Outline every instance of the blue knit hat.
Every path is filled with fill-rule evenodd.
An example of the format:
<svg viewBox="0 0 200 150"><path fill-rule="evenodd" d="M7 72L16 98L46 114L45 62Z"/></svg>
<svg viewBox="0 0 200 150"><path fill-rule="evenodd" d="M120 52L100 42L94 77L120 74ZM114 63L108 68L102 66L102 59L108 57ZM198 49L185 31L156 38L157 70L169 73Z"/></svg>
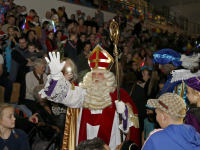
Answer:
<svg viewBox="0 0 200 150"><path fill-rule="evenodd" d="M177 67L182 65L182 61L180 61L181 57L181 55L175 51L171 49L162 49L158 51L153 54L153 58L154 57L152 60L155 65L155 63L162 64L169 64L170 62L174 64L174 66L176 66Z"/></svg>

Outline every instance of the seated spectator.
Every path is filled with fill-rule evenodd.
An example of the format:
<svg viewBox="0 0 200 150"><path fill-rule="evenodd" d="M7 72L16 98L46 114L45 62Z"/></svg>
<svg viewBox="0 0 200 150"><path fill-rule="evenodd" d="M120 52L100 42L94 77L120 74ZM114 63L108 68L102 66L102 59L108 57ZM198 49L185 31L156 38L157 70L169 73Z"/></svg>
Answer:
<svg viewBox="0 0 200 150"><path fill-rule="evenodd" d="M70 32L69 35L69 39L66 43L65 51L65 55L64 55L65 57L68 56L68 58L72 59L72 60L76 65L77 61L77 42L76 44L77 38L77 34L73 32Z"/></svg>
<svg viewBox="0 0 200 150"><path fill-rule="evenodd" d="M35 15L33 18L33 24L36 26L34 28L36 32L37 39L41 39L42 38L41 27L39 20L39 16Z"/></svg>
<svg viewBox="0 0 200 150"><path fill-rule="evenodd" d="M61 30L60 26L58 25L56 25L55 29L57 30L55 31Z"/></svg>
<svg viewBox="0 0 200 150"><path fill-rule="evenodd" d="M142 67L143 66L146 59L146 52L143 48L139 53L139 56L137 62L140 67Z"/></svg>
<svg viewBox="0 0 200 150"><path fill-rule="evenodd" d="M148 106L155 108L155 113L156 111L157 116L156 118L158 122L162 129L158 129L151 132L143 147L143 150L156 149L168 150L169 149L179 150L184 149L199 149L200 147L200 135L193 127L189 125L183 124L183 120L185 116L186 112L186 106L184 100L179 95L171 93L166 93L162 95L157 99L151 99L147 101Z"/></svg>
<svg viewBox="0 0 200 150"><path fill-rule="evenodd" d="M85 34L80 34L79 38L77 42L77 55L79 55L83 50L85 46L86 42L86 38Z"/></svg>
<svg viewBox="0 0 200 150"><path fill-rule="evenodd" d="M139 54L138 51L134 51L133 53L133 57L132 60L136 62L138 61Z"/></svg>
<svg viewBox="0 0 200 150"><path fill-rule="evenodd" d="M49 29L47 30L53 30L54 28L53 24L53 20L51 18L51 12L49 11L47 11L45 17L46 15L46 17L42 19L42 24L46 21L50 22L49 23Z"/></svg>
<svg viewBox="0 0 200 150"><path fill-rule="evenodd" d="M92 29L92 34L95 34L96 36L97 30L96 32L96 27L93 26Z"/></svg>
<svg viewBox="0 0 200 150"><path fill-rule="evenodd" d="M97 14L95 11L95 17L96 19L99 18L100 22L104 23L104 14L99 7L98 9L97 7Z"/></svg>
<svg viewBox="0 0 200 150"><path fill-rule="evenodd" d="M127 54L127 58L123 67L124 71L124 73L129 72L130 72L132 59L132 55L133 54L129 53Z"/></svg>
<svg viewBox="0 0 200 150"><path fill-rule="evenodd" d="M69 24L73 23L78 24L78 23L75 19L75 15L73 14L71 14L71 17L68 21Z"/></svg>
<svg viewBox="0 0 200 150"><path fill-rule="evenodd" d="M13 84L12 83L8 78L4 77L3 76L3 68L4 60L1 54L0 55L0 85L4 87L5 88L4 95L4 102L9 103L10 101L10 99L11 97Z"/></svg>
<svg viewBox="0 0 200 150"><path fill-rule="evenodd" d="M127 58L128 52L129 54L129 50L127 46L125 46L124 45L123 50L120 60L123 66L125 65Z"/></svg>
<svg viewBox="0 0 200 150"><path fill-rule="evenodd" d="M4 39L2 43L2 49L4 52L4 54L5 58L4 58L6 63L7 73L11 72L10 71L11 65L11 54L12 50L16 49L14 48L18 46L18 38L16 36L15 28L13 27L8 27L7 32L8 30L7 34L8 32L7 38Z"/></svg>
<svg viewBox="0 0 200 150"><path fill-rule="evenodd" d="M46 33L48 32L49 26L49 22L48 21L44 21L42 25L42 31L41 29L42 37L43 38L39 39L41 44L42 44L42 47L43 53L47 53L47 49L45 43L46 37L47 39Z"/></svg>
<svg viewBox="0 0 200 150"><path fill-rule="evenodd" d="M100 34L102 37L103 31L103 27L99 27L97 34Z"/></svg>
<svg viewBox="0 0 200 150"><path fill-rule="evenodd" d="M138 65L137 62L133 61L131 61L130 65L131 65L130 69L130 73L131 71L135 76L138 80L139 78L140 71L139 73L138 69Z"/></svg>
<svg viewBox="0 0 200 150"><path fill-rule="evenodd" d="M78 21L81 17L82 20L82 11L80 10L76 10L77 14L76 15Z"/></svg>
<svg viewBox="0 0 200 150"><path fill-rule="evenodd" d="M15 120L16 120L14 116L14 109L8 104L5 103L0 105L0 121L1 123L0 128L1 132L0 141L0 149L5 150L5 149L20 150L30 150L30 148L28 138L25 132L19 129L14 129L15 127Z"/></svg>
<svg viewBox="0 0 200 150"><path fill-rule="evenodd" d="M57 52L58 51L58 47L56 42L54 38L54 34L53 30L51 30L46 33L47 37L46 41L45 42L47 48L47 52L53 52L53 51Z"/></svg>
<svg viewBox="0 0 200 150"><path fill-rule="evenodd" d="M57 43L57 46L59 46L61 42L61 38L63 35L63 31L61 30L57 30L54 35L55 35L55 39Z"/></svg>
<svg viewBox="0 0 200 150"><path fill-rule="evenodd" d="M84 71L85 70L90 69L90 68L88 64L88 55L89 55L91 51L91 47L90 43L86 43L84 47L84 49L78 56L78 60L77 64L78 72Z"/></svg>
<svg viewBox="0 0 200 150"><path fill-rule="evenodd" d="M29 12L29 14L26 18L25 28L24 33L26 33L30 30L36 26L33 24L33 18L36 14L35 10L33 9L32 8Z"/></svg>
<svg viewBox="0 0 200 150"><path fill-rule="evenodd" d="M57 13L60 19L62 17L64 13L62 9L62 7L58 7Z"/></svg>
<svg viewBox="0 0 200 150"><path fill-rule="evenodd" d="M91 26L87 26L86 36L86 40L89 40L91 33L92 35L92 30Z"/></svg>
<svg viewBox="0 0 200 150"><path fill-rule="evenodd" d="M95 37L96 35L95 34L91 34L89 39L88 42L92 45L95 41Z"/></svg>
<svg viewBox="0 0 200 150"><path fill-rule="evenodd" d="M28 41L28 44L34 44L35 46L38 50L42 50L42 45L37 37L35 30L28 30L27 34L26 32L26 37Z"/></svg>
<svg viewBox="0 0 200 150"><path fill-rule="evenodd" d="M88 26L92 26L91 20L91 16L89 15L88 14L87 19L84 23L84 25Z"/></svg>
<svg viewBox="0 0 200 150"><path fill-rule="evenodd" d="M29 66L33 66L35 64L28 58L27 57L27 52L28 52L27 48L28 42L25 37L20 37L19 40L19 47L18 47L14 50L11 52L12 58L11 63L11 67L9 77L12 82L17 82L21 84L20 87L20 93L18 101L18 104L24 104L26 90L25 77L27 72L28 74L29 70Z"/></svg>
<svg viewBox="0 0 200 150"><path fill-rule="evenodd" d="M2 31L7 35L7 28L9 27L13 27L17 28L18 31L20 31L18 27L16 26L15 25L15 16L11 15L8 17L8 23L3 25L2 27Z"/></svg>
<svg viewBox="0 0 200 150"><path fill-rule="evenodd" d="M17 5L19 6L16 6L15 13L15 18L19 19L20 14L22 10L21 11L21 6Z"/></svg>
<svg viewBox="0 0 200 150"><path fill-rule="evenodd" d="M129 141L125 141L121 143L121 144L116 147L116 150L139 150L138 146L132 141L128 140Z"/></svg>
<svg viewBox="0 0 200 150"><path fill-rule="evenodd" d="M44 59L36 59L34 63L34 70L26 74L26 95L25 104L32 112L34 107L35 101L35 99L33 97L33 91L34 87L40 84L45 84L47 80L47 76L45 72L45 68L46 62Z"/></svg>
<svg viewBox="0 0 200 150"><path fill-rule="evenodd" d="M86 31L86 28L83 24L84 22L82 18L79 19L79 24L77 28L77 33L79 34L84 33L85 35Z"/></svg>
<svg viewBox="0 0 200 150"><path fill-rule="evenodd" d="M62 16L60 20L60 21L59 25L62 31L65 32L66 32L67 22L66 18L64 17L66 16Z"/></svg>
<svg viewBox="0 0 200 150"><path fill-rule="evenodd" d="M75 150L110 150L109 146L102 140L99 138L95 137L95 138L88 140L87 140L80 142L78 146L77 145Z"/></svg>
<svg viewBox="0 0 200 150"><path fill-rule="evenodd" d="M53 7L51 10L51 19L56 23L54 24L59 25L59 17L55 9Z"/></svg>

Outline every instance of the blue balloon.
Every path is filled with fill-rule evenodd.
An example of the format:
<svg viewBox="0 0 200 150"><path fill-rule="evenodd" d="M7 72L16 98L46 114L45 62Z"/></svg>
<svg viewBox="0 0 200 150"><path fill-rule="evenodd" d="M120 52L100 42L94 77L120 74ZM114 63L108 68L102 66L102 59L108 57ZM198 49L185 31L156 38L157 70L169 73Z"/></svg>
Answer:
<svg viewBox="0 0 200 150"><path fill-rule="evenodd" d="M155 31L153 34L154 37L157 37L157 33Z"/></svg>
<svg viewBox="0 0 200 150"><path fill-rule="evenodd" d="M187 47L183 47L182 49L183 51L187 51Z"/></svg>

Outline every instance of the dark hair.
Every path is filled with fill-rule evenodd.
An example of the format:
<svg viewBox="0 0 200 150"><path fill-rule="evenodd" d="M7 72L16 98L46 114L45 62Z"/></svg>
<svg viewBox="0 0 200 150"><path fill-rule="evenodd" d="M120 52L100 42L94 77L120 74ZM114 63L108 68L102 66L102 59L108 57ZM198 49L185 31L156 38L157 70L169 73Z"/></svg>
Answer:
<svg viewBox="0 0 200 150"><path fill-rule="evenodd" d="M42 25L42 29L45 29L46 26L50 24L48 21L44 21Z"/></svg>
<svg viewBox="0 0 200 150"><path fill-rule="evenodd" d="M56 35L60 32L61 32L63 36L63 31L61 30L57 30L54 35L56 37L58 36Z"/></svg>
<svg viewBox="0 0 200 150"><path fill-rule="evenodd" d="M24 38L27 43L27 39L26 36L22 36L17 39L19 40L23 40Z"/></svg>
<svg viewBox="0 0 200 150"><path fill-rule="evenodd" d="M14 15L10 15L9 14L8 19L11 18L15 18L16 19Z"/></svg>
<svg viewBox="0 0 200 150"><path fill-rule="evenodd" d="M34 46L34 47L36 46L32 43L30 43L29 42L28 47L30 46Z"/></svg>
<svg viewBox="0 0 200 150"><path fill-rule="evenodd" d="M130 140L126 141L125 141L122 146L121 149L122 150L138 150L138 146L132 141Z"/></svg>
<svg viewBox="0 0 200 150"><path fill-rule="evenodd" d="M87 46L85 45L90 45L91 46L90 42L86 42L84 46L85 47Z"/></svg>
<svg viewBox="0 0 200 150"><path fill-rule="evenodd" d="M137 51L133 51L132 55L133 57L137 54L139 54L139 52Z"/></svg>
<svg viewBox="0 0 200 150"><path fill-rule="evenodd" d="M56 10L53 8L50 10L55 14L57 14Z"/></svg>
<svg viewBox="0 0 200 150"><path fill-rule="evenodd" d="M141 57L141 59L144 59L146 56L146 50L144 49L141 49L139 53L139 57ZM145 52L145 54L142 58L141 52L144 50Z"/></svg>
<svg viewBox="0 0 200 150"><path fill-rule="evenodd" d="M152 71L148 69L144 68L146 69L143 69L142 71L146 70L148 72L148 76L151 76L152 75Z"/></svg>
<svg viewBox="0 0 200 150"><path fill-rule="evenodd" d="M35 30L28 30L28 33L27 31L26 35L27 40L29 35L32 31L36 36L36 34Z"/></svg>
<svg viewBox="0 0 200 150"><path fill-rule="evenodd" d="M99 138L96 137L90 140L87 140L80 142L78 146L76 146L75 150L106 150L104 146L105 142Z"/></svg>
<svg viewBox="0 0 200 150"><path fill-rule="evenodd" d="M82 33L78 36L81 37L82 35L86 36L86 34Z"/></svg>
<svg viewBox="0 0 200 150"><path fill-rule="evenodd" d="M35 14L36 14L36 11L33 9L31 9L30 12L31 12Z"/></svg>
<svg viewBox="0 0 200 150"><path fill-rule="evenodd" d="M62 7L58 7L58 10L62 10Z"/></svg>
<svg viewBox="0 0 200 150"><path fill-rule="evenodd" d="M161 79L160 77L159 84L165 84L166 80L167 82L167 77L162 77Z"/></svg>

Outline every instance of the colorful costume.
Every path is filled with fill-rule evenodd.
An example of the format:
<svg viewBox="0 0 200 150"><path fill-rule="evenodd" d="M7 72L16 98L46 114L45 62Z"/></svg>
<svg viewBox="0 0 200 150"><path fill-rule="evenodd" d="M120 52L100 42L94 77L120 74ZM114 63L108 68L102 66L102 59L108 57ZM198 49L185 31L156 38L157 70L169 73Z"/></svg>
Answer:
<svg viewBox="0 0 200 150"><path fill-rule="evenodd" d="M99 137L107 143L111 149L111 150L115 150L116 146L121 143L120 136L120 129L125 133L127 133L124 139L134 141L139 147L140 143L139 134L139 129L138 112L136 107L131 99L128 94L124 90L120 90L121 95L121 99L125 105L125 109L122 114L123 118L123 122L121 125L119 122L119 117L117 111L117 103L115 107L114 101L118 99L117 94L116 86L114 86L112 91L114 91L107 95L107 99L102 98L102 93L98 96L101 97L101 102L95 100L87 95L89 91L83 85L79 84L79 87L76 86L74 87L66 80L62 74L58 76L57 80L53 80L53 74L48 77L48 81L43 90L41 91L42 97L47 97L48 99L57 103L61 103L71 108L80 108L80 112L78 116L77 125L75 120L71 123L71 127L77 127L76 135L75 139L71 139L76 145L84 140L91 139L95 137ZM109 54L99 46L96 47L91 53L89 57L90 68L94 69L97 68L106 70L111 68L114 60ZM85 76L92 76L91 71ZM69 150L74 149L74 147L68 147ZM115 81L115 78L112 79Z"/></svg>
<svg viewBox="0 0 200 150"><path fill-rule="evenodd" d="M0 21L3 25L5 20L4 14L5 16L6 11L5 7L2 5L0 5ZM5 3L5 0L4 1Z"/></svg>

